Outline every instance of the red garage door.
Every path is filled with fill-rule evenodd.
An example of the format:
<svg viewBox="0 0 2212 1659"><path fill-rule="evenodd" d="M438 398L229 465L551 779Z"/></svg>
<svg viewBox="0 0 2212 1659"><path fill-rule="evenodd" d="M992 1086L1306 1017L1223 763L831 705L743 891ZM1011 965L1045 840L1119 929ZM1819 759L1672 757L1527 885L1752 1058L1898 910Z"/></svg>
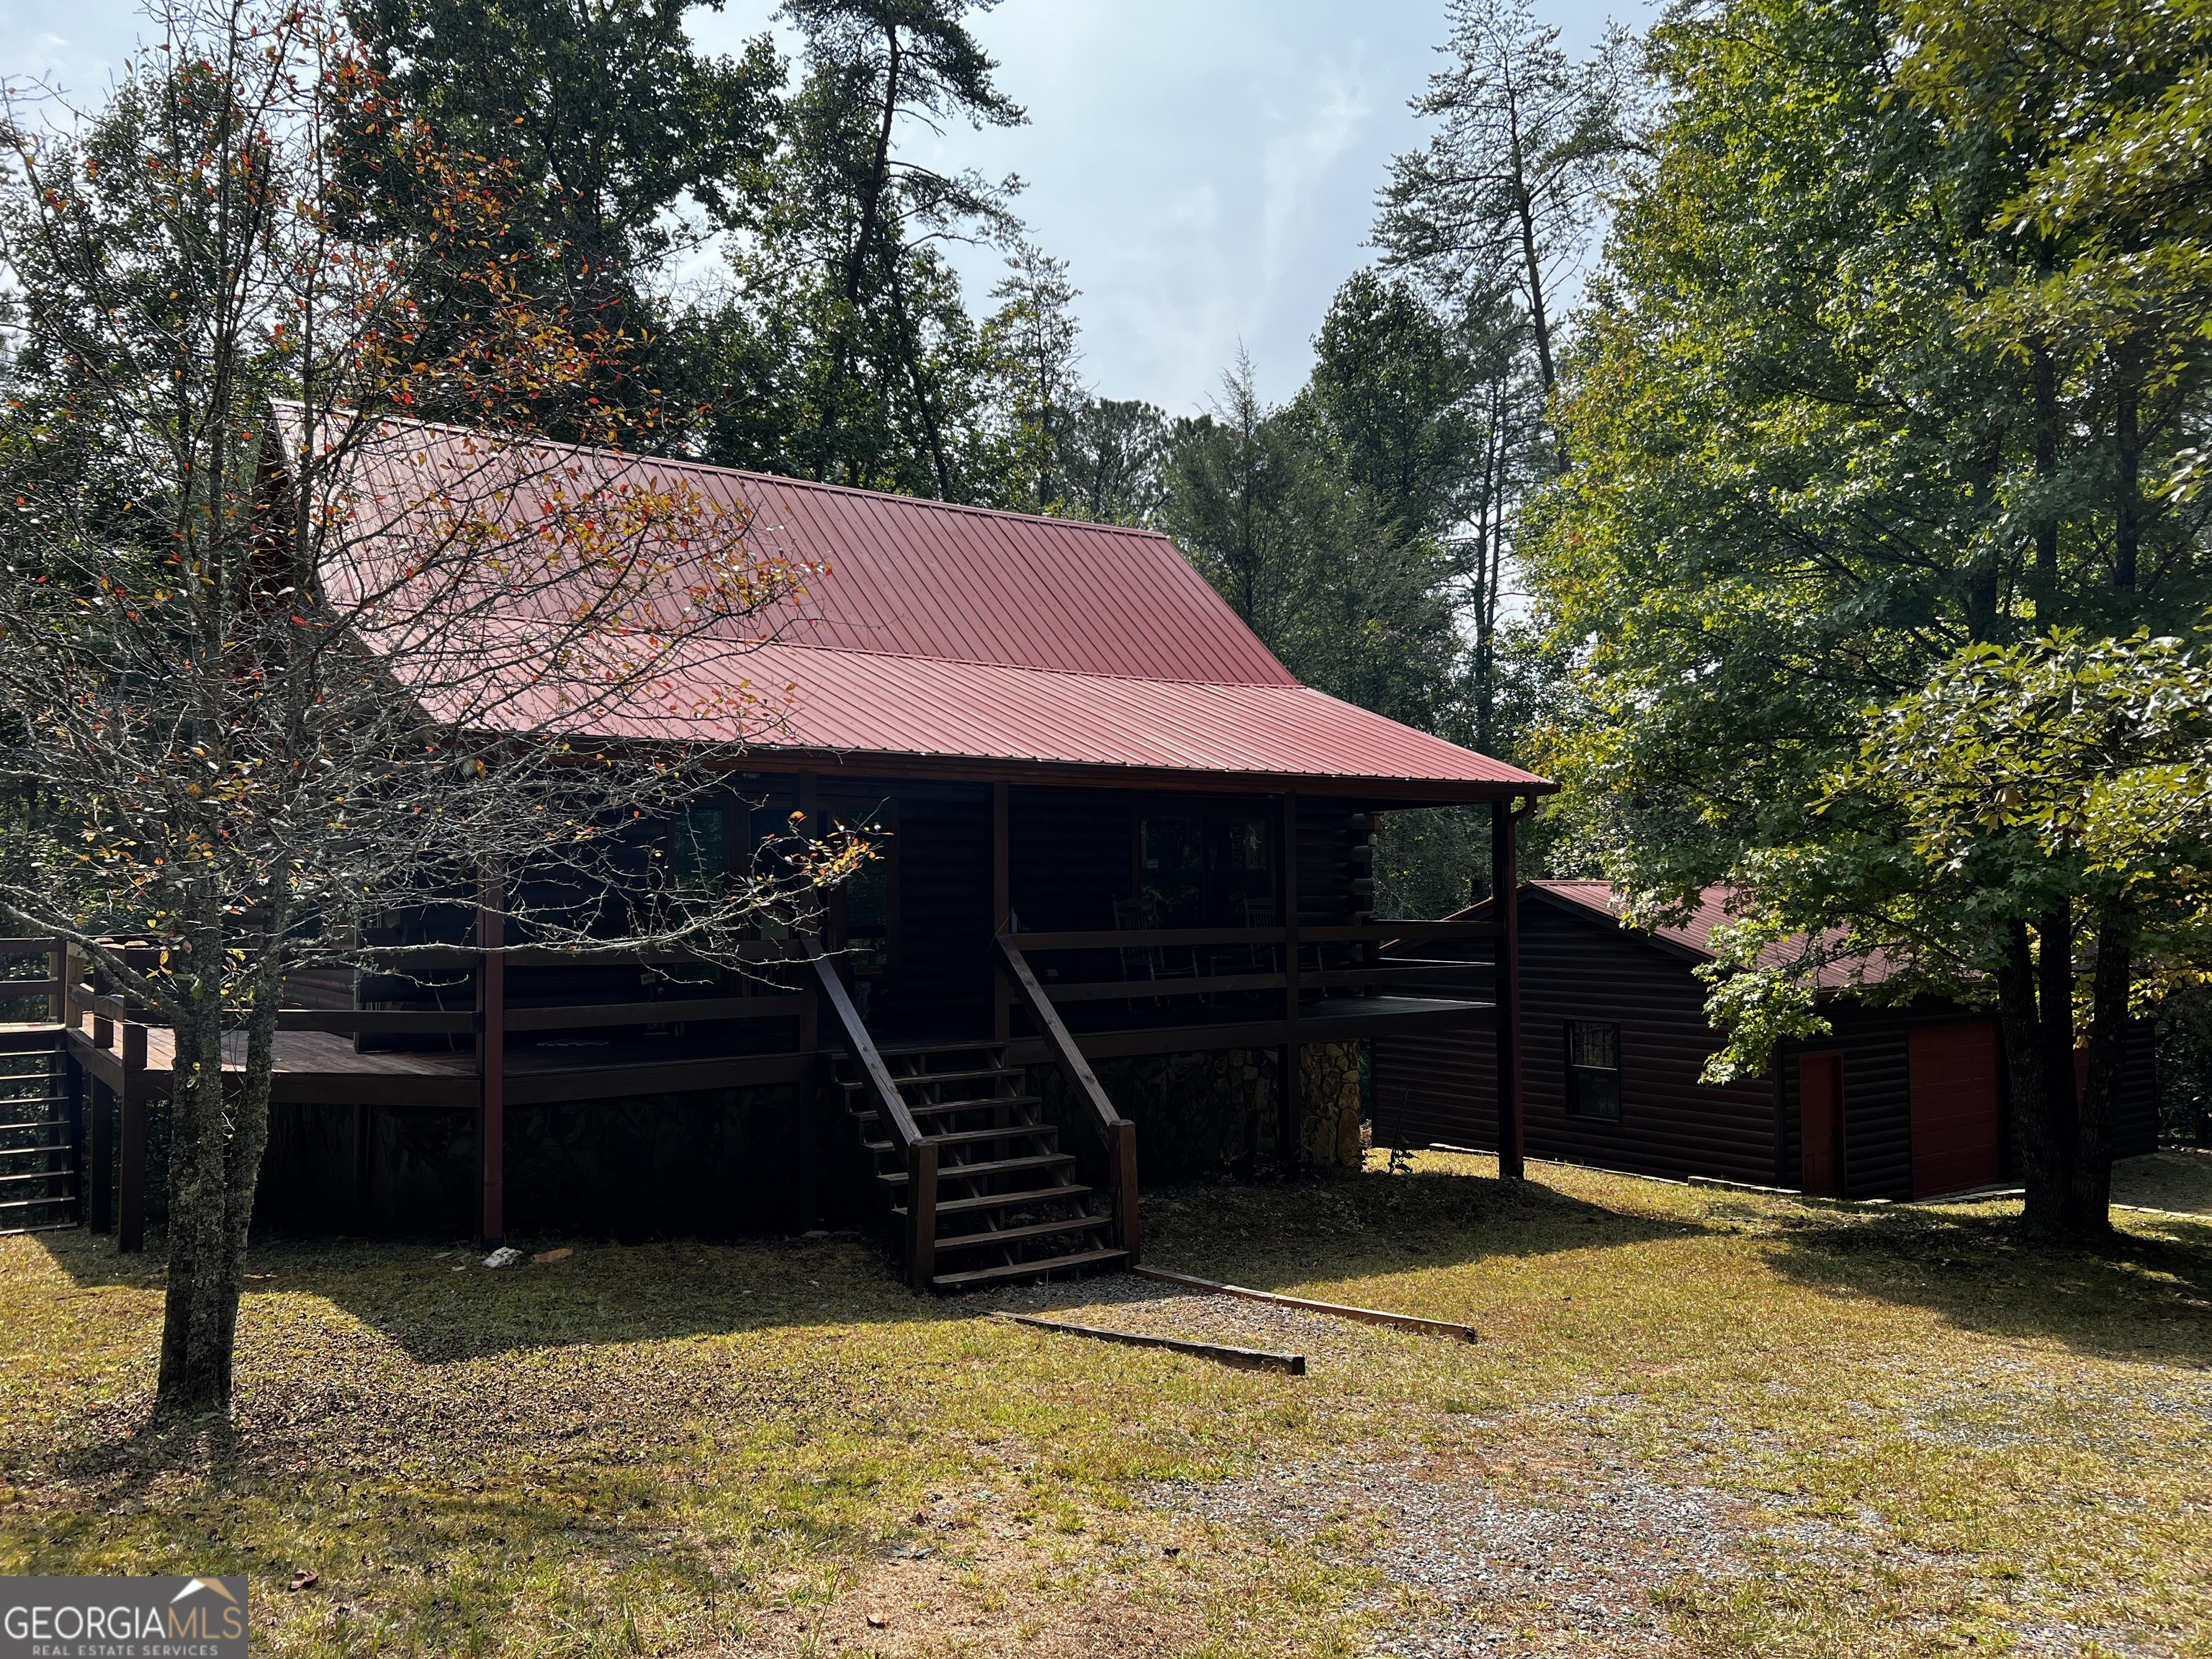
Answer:
<svg viewBox="0 0 2212 1659"><path fill-rule="evenodd" d="M1998 1030L1993 1022L1916 1029L1909 1034L1909 1076L1914 1196L1923 1198L1994 1183L2002 1176Z"/></svg>

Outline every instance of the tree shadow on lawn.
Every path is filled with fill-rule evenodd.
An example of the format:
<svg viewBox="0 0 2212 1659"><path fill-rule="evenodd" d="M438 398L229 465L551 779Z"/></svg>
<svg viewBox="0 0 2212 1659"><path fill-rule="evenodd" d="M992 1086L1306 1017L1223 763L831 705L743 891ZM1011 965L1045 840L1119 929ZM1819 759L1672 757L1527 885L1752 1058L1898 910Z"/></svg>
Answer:
<svg viewBox="0 0 2212 1659"><path fill-rule="evenodd" d="M1156 1265L1268 1290L1321 1278L1378 1278L1503 1257L1522 1258L1696 1237L1717 1230L1694 1220L1664 1218L1609 1209L1541 1183L1439 1170L1392 1174L1373 1171L1281 1183L1189 1188L1146 1197L1147 1260Z"/></svg>
<svg viewBox="0 0 2212 1659"><path fill-rule="evenodd" d="M793 1328L908 1324L974 1319L981 1297L918 1296L904 1287L895 1262L871 1240L849 1232L814 1239L611 1245L541 1239L532 1249L568 1249L568 1260L488 1271L466 1247L348 1241L258 1243L248 1253L248 1322L255 1297L290 1293L320 1297L397 1343L414 1362L432 1364L544 1351ZM1184 1188L1146 1194L1143 1203L1147 1261L1264 1287L1323 1276L1382 1276L1506 1255L1526 1256L1695 1236L1705 1227L1610 1211L1540 1185L1437 1172L1310 1178L1276 1183ZM58 1232L43 1241L55 1261L77 1285L160 1289L160 1243L141 1256L118 1257L110 1239Z"/></svg>
<svg viewBox="0 0 2212 1659"><path fill-rule="evenodd" d="M463 1633L477 1624L500 1627L517 1590L517 1562L541 1570L583 1562L593 1584L637 1574L654 1592L708 1606L730 1583L698 1537L646 1524L670 1498L663 1472L627 1459L622 1448L562 1445L556 1456L445 1469L428 1477L402 1469L396 1460L284 1446L252 1425L156 1422L65 1451L52 1468L69 1486L66 1503L6 1518L12 1571L28 1573L239 1574L252 1578L257 1601L304 1568L316 1576L290 1613L370 1614L399 1626L422 1651L473 1650ZM791 1553L861 1548L866 1541L848 1523L770 1504L777 1540ZM753 1548L763 1528L757 1523L734 1541ZM764 1498L786 1483L768 1481Z"/></svg>
<svg viewBox="0 0 2212 1659"><path fill-rule="evenodd" d="M738 1334L770 1328L907 1322L932 1316L945 1305L909 1293L883 1250L857 1234L840 1233L817 1238L717 1243L677 1240L632 1245L548 1237L526 1244L525 1261L496 1271L482 1267L482 1253L470 1247L371 1240L256 1243L246 1255L247 1321L256 1297L302 1294L321 1297L398 1343L410 1359L429 1364L546 1348L621 1344ZM119 1288L158 1292L164 1284L162 1243L151 1237L144 1255L119 1256L110 1237L58 1231L38 1241L78 1289ZM526 1255L565 1251L559 1261L531 1262Z"/></svg>
<svg viewBox="0 0 2212 1659"><path fill-rule="evenodd" d="M2212 1364L2212 1230L2186 1224L2116 1233L2109 1243L2090 1248L2045 1244L2022 1237L2016 1214L1950 1211L1914 1206L1873 1213L1819 1209L1782 1218L1770 1259L1778 1272L1811 1291L1929 1309L1960 1328L2005 1338L2055 1340L2078 1352L2103 1358L2197 1367Z"/></svg>

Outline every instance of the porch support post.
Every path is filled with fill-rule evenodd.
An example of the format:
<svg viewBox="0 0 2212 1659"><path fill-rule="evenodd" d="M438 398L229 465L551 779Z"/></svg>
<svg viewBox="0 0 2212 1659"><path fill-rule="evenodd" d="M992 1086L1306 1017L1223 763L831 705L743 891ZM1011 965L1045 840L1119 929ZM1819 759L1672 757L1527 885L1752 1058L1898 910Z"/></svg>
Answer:
<svg viewBox="0 0 2212 1659"><path fill-rule="evenodd" d="M89 1231L102 1235L113 1231L114 1096L108 1087L87 1068L85 1080L87 1121L85 1133L87 1152L80 1173L83 1213Z"/></svg>
<svg viewBox="0 0 2212 1659"><path fill-rule="evenodd" d="M119 1166L117 1234L118 1253L138 1253L144 1249L144 1215L147 1164L146 1107L147 1078L147 1027L133 1019L123 1024L121 1034L122 1088L119 1103Z"/></svg>
<svg viewBox="0 0 2212 1659"><path fill-rule="evenodd" d="M1011 908L1010 842L1010 785L1003 781L992 784L993 868L990 933L994 937L1007 929ZM994 1038L1003 1042L1011 1036L1012 991L1003 975L994 971L991 975Z"/></svg>
<svg viewBox="0 0 2212 1659"><path fill-rule="evenodd" d="M1281 799L1281 824L1279 840L1280 869L1278 873L1279 911L1285 931L1282 959L1285 977L1284 1014L1286 1038L1279 1051L1279 1158L1286 1168L1302 1162L1298 1131L1302 1056L1297 1034L1300 1006L1298 926L1299 914L1297 796L1286 792Z"/></svg>
<svg viewBox="0 0 2212 1659"><path fill-rule="evenodd" d="M1501 1178L1520 1179L1525 1176L1523 1123L1523 1074L1519 974L1516 832L1518 814L1510 799L1492 803L1492 886L1497 920L1495 994L1497 1011L1496 1079L1498 1164Z"/></svg>
<svg viewBox="0 0 2212 1659"><path fill-rule="evenodd" d="M477 1058L480 1088L479 1147L480 1180L479 1243L485 1249L495 1249L504 1243L504 1093L505 985L503 871L491 864L482 870L477 933L480 956L477 979Z"/></svg>

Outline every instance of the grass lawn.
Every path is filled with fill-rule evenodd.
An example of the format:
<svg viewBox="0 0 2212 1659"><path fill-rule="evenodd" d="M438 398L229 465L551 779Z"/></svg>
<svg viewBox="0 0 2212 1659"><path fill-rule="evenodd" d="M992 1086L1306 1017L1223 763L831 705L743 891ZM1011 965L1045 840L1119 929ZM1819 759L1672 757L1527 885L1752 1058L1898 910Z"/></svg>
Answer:
<svg viewBox="0 0 2212 1659"><path fill-rule="evenodd" d="M1475 1346L1109 1279L946 1302L910 1297L861 1240L574 1248L568 1260L493 1273L435 1245L271 1246L254 1253L234 1428L144 1433L161 1310L153 1265L71 1232L0 1242L0 1571L246 1573L252 1578L258 1650L283 1654L2212 1654L2212 1222L2130 1212L2109 1255L2039 1255L2010 1242L2009 1206L1859 1209L1540 1166L1523 1188L1499 1185L1486 1160L1428 1153L1415 1170L1288 1188L1198 1189L1147 1199L1148 1259L1158 1267L1475 1323ZM981 1316L1011 1306L1307 1352L1303 1379L1043 1334Z"/></svg>

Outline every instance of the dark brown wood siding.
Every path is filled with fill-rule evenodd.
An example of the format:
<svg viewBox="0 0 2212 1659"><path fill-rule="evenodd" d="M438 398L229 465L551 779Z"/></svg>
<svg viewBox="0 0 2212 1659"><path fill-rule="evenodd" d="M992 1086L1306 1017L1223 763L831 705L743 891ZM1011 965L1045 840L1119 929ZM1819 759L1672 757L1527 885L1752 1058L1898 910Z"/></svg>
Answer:
<svg viewBox="0 0 2212 1659"><path fill-rule="evenodd" d="M1764 1079L1717 1087L1698 1081L1705 1061L1722 1044L1703 1014L1705 990L1685 960L1604 919L1567 912L1549 899L1524 894L1521 918L1527 1152L1531 1156L1673 1176L1700 1174L1763 1184L1774 1181L1776 1118L1772 1086ZM1488 1033L1378 1039L1375 1045L1373 1107L1376 1139L1490 1146L1495 1139L1495 1042ZM1569 1116L1566 1109L1566 1025L1577 1019L1619 1025L1621 1107L1618 1123Z"/></svg>

